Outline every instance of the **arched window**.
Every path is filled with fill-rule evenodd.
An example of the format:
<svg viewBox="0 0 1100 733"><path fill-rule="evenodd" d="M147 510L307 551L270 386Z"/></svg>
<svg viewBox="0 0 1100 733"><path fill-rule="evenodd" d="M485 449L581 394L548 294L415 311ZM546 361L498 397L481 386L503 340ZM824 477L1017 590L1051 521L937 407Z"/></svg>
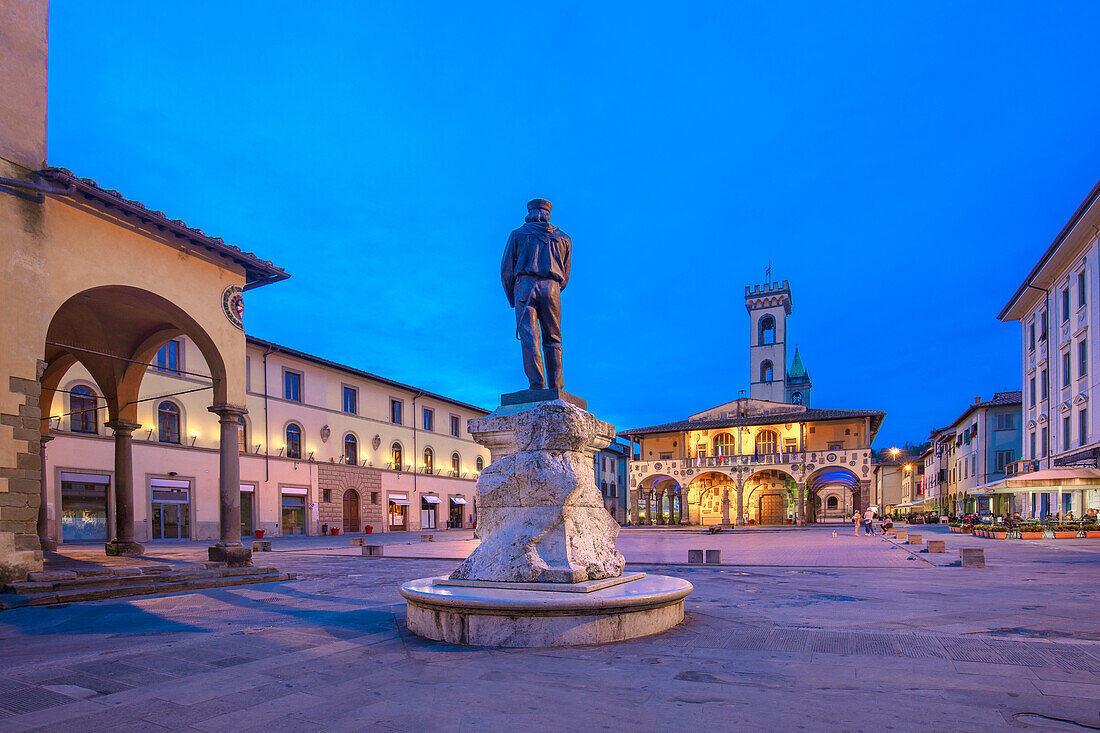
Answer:
<svg viewBox="0 0 1100 733"><path fill-rule="evenodd" d="M799 405L803 404L803 395L801 391L797 391L792 394L792 400L793 404Z"/></svg>
<svg viewBox="0 0 1100 733"><path fill-rule="evenodd" d="M98 433L98 426L96 407L96 399L94 394L87 386L75 386L70 393L70 427L72 432L89 433Z"/></svg>
<svg viewBox="0 0 1100 733"><path fill-rule="evenodd" d="M286 426L285 434L286 452L287 457L291 458L300 459L302 454L301 437L301 428L297 425L293 423Z"/></svg>
<svg viewBox="0 0 1100 733"><path fill-rule="evenodd" d="M424 448L423 457L425 473L434 473L434 454L431 448Z"/></svg>
<svg viewBox="0 0 1100 733"><path fill-rule="evenodd" d="M836 510L838 507L838 499L835 495L827 497L826 504L826 510Z"/></svg>
<svg viewBox="0 0 1100 733"><path fill-rule="evenodd" d="M243 417L238 417L237 421L238 423L238 449L240 453L248 453L247 426Z"/></svg>
<svg viewBox="0 0 1100 733"><path fill-rule="evenodd" d="M483 470L484 464L483 458L481 456L477 456L475 464L476 466L476 470L479 474Z"/></svg>
<svg viewBox="0 0 1100 733"><path fill-rule="evenodd" d="M778 447L778 436L776 432L771 430L762 430L757 434L755 440L756 454L773 454L777 453Z"/></svg>
<svg viewBox="0 0 1100 733"><path fill-rule="evenodd" d="M759 321L759 328L758 345L765 345L774 344L776 339L776 325L774 317L770 315L765 315Z"/></svg>
<svg viewBox="0 0 1100 733"><path fill-rule="evenodd" d="M769 382L773 381L773 363L769 360L764 360L760 366L760 382Z"/></svg>
<svg viewBox="0 0 1100 733"><path fill-rule="evenodd" d="M396 471L401 471L403 466L403 453L401 445L396 442L391 445L391 460L392 466Z"/></svg>
<svg viewBox="0 0 1100 733"><path fill-rule="evenodd" d="M452 474L456 476L460 474L461 461L460 456L458 452L453 452L451 458L451 466Z"/></svg>
<svg viewBox="0 0 1100 733"><path fill-rule="evenodd" d="M346 465L358 465L358 444L355 435L348 433L344 439L344 453L343 460Z"/></svg>
<svg viewBox="0 0 1100 733"><path fill-rule="evenodd" d="M173 403L165 400L158 405L158 433L160 442L179 444L181 431L179 407Z"/></svg>
<svg viewBox="0 0 1100 733"><path fill-rule="evenodd" d="M715 437L713 442L714 446L714 455L721 457L732 456L736 454L736 442L734 436L729 433L721 433Z"/></svg>

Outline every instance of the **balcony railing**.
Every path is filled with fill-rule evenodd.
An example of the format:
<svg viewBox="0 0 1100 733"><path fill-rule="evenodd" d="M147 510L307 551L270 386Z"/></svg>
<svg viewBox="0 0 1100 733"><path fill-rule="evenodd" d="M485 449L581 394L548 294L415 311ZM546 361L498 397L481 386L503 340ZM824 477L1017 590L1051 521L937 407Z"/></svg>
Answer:
<svg viewBox="0 0 1100 733"><path fill-rule="evenodd" d="M690 468L697 469L749 466L756 467L772 465L812 464L829 465L845 465L869 458L869 449L797 451L769 454L725 456L716 456L693 458L662 459L643 461L631 461L634 466L646 465L657 471L673 470Z"/></svg>

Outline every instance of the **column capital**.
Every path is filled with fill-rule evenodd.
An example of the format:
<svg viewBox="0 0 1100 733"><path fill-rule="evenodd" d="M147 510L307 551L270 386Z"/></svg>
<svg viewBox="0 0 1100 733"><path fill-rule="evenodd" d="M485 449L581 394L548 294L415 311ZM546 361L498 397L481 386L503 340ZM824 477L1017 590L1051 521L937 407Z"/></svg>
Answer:
<svg viewBox="0 0 1100 733"><path fill-rule="evenodd" d="M241 417L248 413L248 410L242 406L227 404L217 404L207 407L208 411L218 415L222 421L230 421L235 422Z"/></svg>
<svg viewBox="0 0 1100 733"><path fill-rule="evenodd" d="M113 430L116 435L122 434L126 435L130 435L135 431L141 428L141 424L120 419L105 421L104 426Z"/></svg>

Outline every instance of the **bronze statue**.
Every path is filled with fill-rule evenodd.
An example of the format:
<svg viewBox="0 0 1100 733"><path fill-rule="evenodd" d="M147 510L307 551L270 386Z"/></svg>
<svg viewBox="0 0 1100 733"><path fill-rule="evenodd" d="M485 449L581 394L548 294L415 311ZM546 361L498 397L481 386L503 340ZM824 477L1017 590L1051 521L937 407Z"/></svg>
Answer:
<svg viewBox="0 0 1100 733"><path fill-rule="evenodd" d="M571 238L550 222L551 203L543 199L535 199L527 203L528 212L525 224L510 234L501 267L502 283L510 304L516 309L517 337L521 342L524 367L532 389L563 388L562 365L560 292L565 289L569 278L571 257ZM538 344L540 333L542 349Z"/></svg>

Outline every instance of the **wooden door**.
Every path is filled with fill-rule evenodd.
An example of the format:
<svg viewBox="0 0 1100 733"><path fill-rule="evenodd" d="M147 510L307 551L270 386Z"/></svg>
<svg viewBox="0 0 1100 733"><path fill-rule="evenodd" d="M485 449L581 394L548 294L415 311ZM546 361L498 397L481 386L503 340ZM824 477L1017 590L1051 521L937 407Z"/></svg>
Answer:
<svg viewBox="0 0 1100 733"><path fill-rule="evenodd" d="M347 489L343 496L343 533L356 533L360 532L360 504L358 492L353 489Z"/></svg>
<svg viewBox="0 0 1100 733"><path fill-rule="evenodd" d="M784 497L779 494L767 494L760 497L760 524L782 524L786 522Z"/></svg>

